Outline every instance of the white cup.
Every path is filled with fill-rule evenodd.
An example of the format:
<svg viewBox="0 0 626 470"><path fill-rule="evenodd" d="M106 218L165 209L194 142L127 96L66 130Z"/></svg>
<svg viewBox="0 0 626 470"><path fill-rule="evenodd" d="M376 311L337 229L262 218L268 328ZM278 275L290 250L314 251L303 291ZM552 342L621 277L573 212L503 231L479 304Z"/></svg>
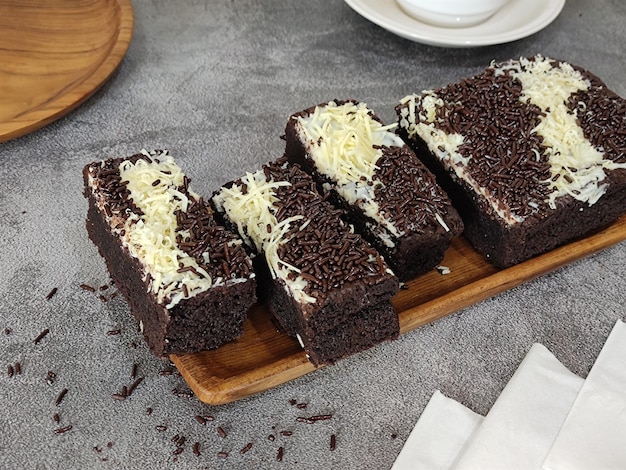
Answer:
<svg viewBox="0 0 626 470"><path fill-rule="evenodd" d="M438 26L447 27L465 27L477 25L485 21L498 11L502 7L510 0L396 0L404 12L418 20L427 23Z"/></svg>

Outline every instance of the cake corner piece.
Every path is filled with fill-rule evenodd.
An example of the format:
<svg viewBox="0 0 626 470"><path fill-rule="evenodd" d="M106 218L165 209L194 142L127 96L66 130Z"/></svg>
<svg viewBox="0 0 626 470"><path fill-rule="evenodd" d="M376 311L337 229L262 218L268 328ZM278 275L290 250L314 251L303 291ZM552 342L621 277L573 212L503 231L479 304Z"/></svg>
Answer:
<svg viewBox="0 0 626 470"><path fill-rule="evenodd" d="M158 356L191 353L214 348L240 337L247 311L256 300L256 281L251 262L239 238L215 222L210 205L189 188L189 180L167 151L158 150L121 158L113 158L88 164L84 168L85 195L89 203L86 225L89 236L98 249L116 286L127 302L152 353Z"/></svg>
<svg viewBox="0 0 626 470"><path fill-rule="evenodd" d="M610 90L592 73L569 63L537 55L532 57L493 63L477 75L440 88L406 96L396 107L400 133L437 176L465 220L465 235L475 248L497 267L504 268L514 265L611 224L626 212L626 101Z"/></svg>

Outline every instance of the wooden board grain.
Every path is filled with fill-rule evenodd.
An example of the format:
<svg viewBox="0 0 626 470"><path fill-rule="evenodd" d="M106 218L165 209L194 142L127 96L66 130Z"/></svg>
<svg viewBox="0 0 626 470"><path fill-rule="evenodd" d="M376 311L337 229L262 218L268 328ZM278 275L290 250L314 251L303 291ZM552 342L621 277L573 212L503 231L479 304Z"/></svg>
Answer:
<svg viewBox="0 0 626 470"><path fill-rule="evenodd" d="M58 119L77 107L92 95L113 73L126 53L131 41L134 21L131 0L3 0L0 4L0 143L18 137L40 128Z"/></svg>
<svg viewBox="0 0 626 470"><path fill-rule="evenodd" d="M626 215L613 225L599 232L507 269L497 269L487 262L462 238L456 239L448 250L442 264L450 269L450 274L443 275L434 270L407 283L407 289L401 290L393 300L394 306L399 313L401 333L407 332L561 267L626 239ZM204 402L216 405L234 401L274 387L315 370L296 341L278 330L265 307L257 304L252 309L245 324L243 337L215 350L170 357L198 398Z"/></svg>

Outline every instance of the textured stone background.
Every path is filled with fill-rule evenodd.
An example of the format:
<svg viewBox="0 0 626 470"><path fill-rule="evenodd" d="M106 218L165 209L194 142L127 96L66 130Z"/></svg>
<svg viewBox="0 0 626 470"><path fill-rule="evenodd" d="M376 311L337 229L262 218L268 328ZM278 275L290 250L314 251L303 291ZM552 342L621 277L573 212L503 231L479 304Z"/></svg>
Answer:
<svg viewBox="0 0 626 470"><path fill-rule="evenodd" d="M373 349L269 391L229 405L215 407L172 394L172 389L188 390L180 376L158 374L170 365L149 355L131 319L126 305L119 297L105 303L77 286L84 282L97 287L109 283L107 271L83 228L87 204L82 195L81 169L87 162L112 156L129 155L143 148L168 148L192 180L197 192L208 194L219 185L282 154L284 121L293 112L329 99L352 97L366 102L389 122L396 102L410 92L443 85L479 71L491 61L541 53L584 66L603 78L617 92L626 97L626 64L624 57L626 4L620 0L568 0L561 15L544 31L510 44L474 49L449 49L426 46L399 38L360 17L340 0L282 1L223 0L166 2L141 0L134 3L136 22L133 42L118 72L93 98L68 116L43 129L0 146L0 358L0 468L306 468L377 469L390 467L432 393L437 389L484 415L534 341L544 343L569 369L585 377L617 318L626 319L625 243L407 334L397 341ZM129 379L133 362L144 379L130 399L120 402L111 398ZM334 418L311 425L296 422L296 416L329 413ZM175 434L187 437L183 453L173 456ZM213 415L216 420L203 427L193 418L197 415ZM23 373L9 377L7 367L19 361ZM45 327L51 331L37 346L32 341ZM329 435L337 434L337 450L329 452ZM290 399L308 403L306 411L288 404ZM72 431L58 436L53 429L71 424ZM58 374L52 386L46 383L47 370ZM59 407L54 402L63 388L69 389ZM275 461L279 446L284 448L283 462ZM45 297L54 286L59 292L48 302ZM191 448L198 441L202 455L197 458ZM249 441L254 446L243 456L239 452ZM215 430L220 425L228 434L222 439ZM226 460L216 457L221 450L230 454ZM282 429L294 432L292 436L280 436ZM58 411L61 423L52 421ZM106 334L120 328L120 335Z"/></svg>

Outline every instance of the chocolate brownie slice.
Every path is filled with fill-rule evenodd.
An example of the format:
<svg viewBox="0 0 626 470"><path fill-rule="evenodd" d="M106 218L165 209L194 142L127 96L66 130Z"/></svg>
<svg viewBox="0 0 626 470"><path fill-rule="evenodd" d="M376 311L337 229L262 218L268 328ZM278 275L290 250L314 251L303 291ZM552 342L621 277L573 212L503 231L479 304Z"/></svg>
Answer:
<svg viewBox="0 0 626 470"><path fill-rule="evenodd" d="M316 179L322 191L329 194L331 202L345 211L348 220L385 258L400 280L407 280L430 270L440 263L453 238L462 232L463 226L460 218L444 191L438 186L433 175L406 144L391 129L397 125L387 126L364 104L354 101L330 101L307 109L291 116L286 127L286 156L290 161L298 163Z"/></svg>
<svg viewBox="0 0 626 470"><path fill-rule="evenodd" d="M128 303L152 352L158 356L196 352L217 347L242 335L246 312L256 299L256 282L251 261L244 248L242 240L215 222L210 205L188 188L189 180L166 151L143 152L128 158L116 158L89 164L84 168L85 194L89 202L87 232L103 257L114 282Z"/></svg>
<svg viewBox="0 0 626 470"><path fill-rule="evenodd" d="M259 269L259 283L263 286L262 273L266 271L268 280L268 306L287 333L298 338L312 363L316 365L331 363L388 339L396 338L399 333L398 317L391 304L391 299L398 289L398 281L380 255L345 223L339 218L339 211L331 206L315 189L315 184L309 175L296 166L281 159L222 187L213 197L214 204L252 249L261 255L254 260L264 260L265 269Z"/></svg>
<svg viewBox="0 0 626 470"><path fill-rule="evenodd" d="M510 266L592 232L613 222L626 212L626 101L608 89L602 81L589 72L562 61L536 56L492 64L478 75L439 89L405 97L396 108L401 135L426 161L451 196L465 223L465 235L475 247L498 267Z"/></svg>

